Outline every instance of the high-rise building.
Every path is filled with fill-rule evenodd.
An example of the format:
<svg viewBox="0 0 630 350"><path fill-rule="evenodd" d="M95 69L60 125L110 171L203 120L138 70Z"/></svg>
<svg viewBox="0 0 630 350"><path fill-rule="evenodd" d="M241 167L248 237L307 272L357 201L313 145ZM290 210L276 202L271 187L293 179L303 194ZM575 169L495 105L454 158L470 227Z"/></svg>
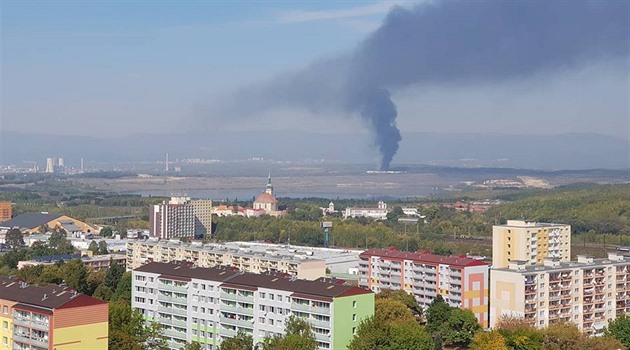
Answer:
<svg viewBox="0 0 630 350"><path fill-rule="evenodd" d="M10 202L0 202L0 222L9 221L12 217L12 203Z"/></svg>
<svg viewBox="0 0 630 350"><path fill-rule="evenodd" d="M150 221L150 234L155 237L162 239L178 238L185 237L194 237L195 229L195 221L193 207L187 203L191 199L184 197L172 197L168 204L165 200L163 203L151 206Z"/></svg>
<svg viewBox="0 0 630 350"><path fill-rule="evenodd" d="M13 277L0 277L0 306L3 310L0 314L0 338L2 342L1 349L35 350L60 349L67 350L108 350L108 303L77 292L67 287L54 285L42 286L31 285Z"/></svg>
<svg viewBox="0 0 630 350"><path fill-rule="evenodd" d="M607 259L594 259L588 256L579 256L576 262L564 262L557 258L545 258L543 265L532 266L529 261L518 261L512 260L507 268L492 269L490 273L491 286L490 327L496 326L502 316L513 316L523 318L534 326L543 328L558 322L569 322L575 324L586 333L592 335L600 335L611 320L621 315L630 315L630 257L610 252Z"/></svg>
<svg viewBox="0 0 630 350"><path fill-rule="evenodd" d="M195 237L202 237L211 234L212 230L212 200L206 199L198 199L194 200L189 201L193 207L193 212L195 219Z"/></svg>
<svg viewBox="0 0 630 350"><path fill-rule="evenodd" d="M499 225L493 226L493 234L492 238L493 246L493 268L502 268L507 267L512 260L525 261L525 263L531 265L542 264L545 258L550 257L554 257L558 258L562 261L569 261L571 256L571 227L568 225L548 223L540 223L515 220L508 220L506 225Z"/></svg>
<svg viewBox="0 0 630 350"><path fill-rule="evenodd" d="M470 309L475 314L482 325L487 328L488 320L488 282L489 266L485 262L463 256L444 256L432 254L428 252L403 252L393 248L388 249L368 249L359 255L359 286L368 288L377 293L385 289L397 290L401 289L412 295L425 310L437 295L441 295L450 306Z"/></svg>
<svg viewBox="0 0 630 350"><path fill-rule="evenodd" d="M374 293L358 287L343 285L329 279L312 281L290 278L283 275L242 273L236 269L224 267L202 268L186 263L150 263L132 271L132 307L137 310L148 320L154 320L163 325L162 332L168 339L168 346L172 349L179 349L187 342L197 342L205 349L218 349L224 339L233 338L240 330L252 336L255 344L262 342L265 338L283 334L288 318L292 315L303 318L311 324L319 349L345 349L353 337L361 321L374 314Z"/></svg>

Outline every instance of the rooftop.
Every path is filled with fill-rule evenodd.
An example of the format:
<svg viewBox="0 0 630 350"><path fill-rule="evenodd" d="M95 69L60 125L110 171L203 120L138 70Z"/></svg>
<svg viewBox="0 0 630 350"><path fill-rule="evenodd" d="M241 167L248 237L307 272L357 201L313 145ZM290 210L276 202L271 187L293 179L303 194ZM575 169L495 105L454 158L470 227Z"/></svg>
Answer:
<svg viewBox="0 0 630 350"><path fill-rule="evenodd" d="M261 288L281 290L296 293L303 297L322 298L329 300L335 297L373 293L370 291L362 288L339 284L335 279L321 279L313 281L297 279L284 274L265 274L241 273L236 269L229 267L200 268L188 263L175 262L167 263L161 263L151 262L133 271L156 273L167 276L202 279L225 283L228 287L254 290Z"/></svg>
<svg viewBox="0 0 630 350"><path fill-rule="evenodd" d="M228 253L239 256L254 256L263 257L269 260L284 260L292 262L301 262L307 260L325 260L327 264L333 264L351 261L356 261L362 250L358 250L341 248L328 248L300 246L253 242L229 242L221 244L207 243L209 244L193 243L184 243L177 240L162 241L148 240L143 241L131 241L128 243L136 243L154 246L169 247L181 247L194 250L202 251L210 251L220 253Z"/></svg>
<svg viewBox="0 0 630 350"><path fill-rule="evenodd" d="M361 257L377 256L394 260L414 260L415 262L433 264L446 264L459 267L478 266L484 266L489 264L482 261L461 255L456 255L446 256L433 254L427 251L411 252L404 252L392 247L393 248L373 249L369 249L360 254Z"/></svg>
<svg viewBox="0 0 630 350"><path fill-rule="evenodd" d="M41 212L28 212L13 218L10 220L0 223L0 227L16 228L14 227L23 228L34 228L45 224L62 216L62 215L53 213Z"/></svg>
<svg viewBox="0 0 630 350"><path fill-rule="evenodd" d="M32 306L47 309L53 309L72 306L71 302L75 301L82 306L101 304L107 304L105 302L77 292L67 286L51 285L37 286L39 285L32 285L14 277L0 277L0 299L9 300L28 306Z"/></svg>
<svg viewBox="0 0 630 350"><path fill-rule="evenodd" d="M530 221L520 220L507 220L507 223L504 225L494 225L497 227L517 227L521 228L534 227L540 228L547 227L561 227L568 226L567 224L547 223L542 223Z"/></svg>
<svg viewBox="0 0 630 350"><path fill-rule="evenodd" d="M580 269L588 269L605 267L613 265L625 265L630 264L630 256L613 253L609 253L609 257L595 259L588 256L578 256L578 260L567 262L555 261L551 264L545 265L529 265L524 261L511 260L512 266L504 268L497 268L492 270L501 271L507 271L526 274L531 273L562 271L579 268Z"/></svg>

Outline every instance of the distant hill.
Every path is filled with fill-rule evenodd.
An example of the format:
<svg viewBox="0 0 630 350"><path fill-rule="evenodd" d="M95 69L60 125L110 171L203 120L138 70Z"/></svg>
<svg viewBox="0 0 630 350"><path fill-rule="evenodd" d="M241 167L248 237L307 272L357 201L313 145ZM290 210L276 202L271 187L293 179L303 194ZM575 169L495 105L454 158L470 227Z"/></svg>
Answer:
<svg viewBox="0 0 630 350"><path fill-rule="evenodd" d="M377 163L378 156L368 135L362 134L322 134L303 132L275 131L269 132L219 132L157 135L141 134L119 138L114 137L45 135L0 131L0 165L19 164L23 161L37 161L40 166L44 166L46 157L59 156L65 158L67 164L76 166L82 156L86 161L111 163L162 160L167 151L173 160L179 158L209 158L226 160L259 157L282 160L321 159L351 163ZM451 134L414 132L404 133L399 152L394 159L393 166L400 164L427 164L474 167L478 166L550 169L629 168L629 141L596 134L565 134L549 136L535 135L479 134Z"/></svg>

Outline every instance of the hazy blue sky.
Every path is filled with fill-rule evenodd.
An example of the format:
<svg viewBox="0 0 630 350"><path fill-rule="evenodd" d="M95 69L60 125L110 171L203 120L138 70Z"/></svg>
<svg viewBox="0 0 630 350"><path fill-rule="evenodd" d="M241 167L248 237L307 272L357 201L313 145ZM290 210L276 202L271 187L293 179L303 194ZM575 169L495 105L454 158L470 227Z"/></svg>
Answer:
<svg viewBox="0 0 630 350"><path fill-rule="evenodd" d="M212 112L212 105L237 88L299 70L317 60L349 54L381 24L394 2L202 1L5 1L1 3L2 109L1 129L50 133L117 136L143 132L150 133L198 130L195 120L208 117L202 128L249 129L309 129L325 132L368 132L359 118L336 118L335 111L322 114L296 109L264 111L247 119L229 120ZM399 110L398 125L402 131L541 133L594 132L628 138L629 67L627 56L598 60L561 70L542 73L505 82L461 85L429 84L405 87L391 92ZM411 8L418 3L397 2Z"/></svg>

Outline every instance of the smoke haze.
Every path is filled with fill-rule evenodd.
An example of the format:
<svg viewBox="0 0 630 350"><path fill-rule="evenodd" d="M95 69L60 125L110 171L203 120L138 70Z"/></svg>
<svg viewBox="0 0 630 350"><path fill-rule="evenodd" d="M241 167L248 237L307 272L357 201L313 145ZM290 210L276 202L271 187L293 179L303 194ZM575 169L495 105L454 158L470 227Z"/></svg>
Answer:
<svg viewBox="0 0 630 350"><path fill-rule="evenodd" d="M247 117L287 107L304 109L322 116L330 114L360 117L373 135L374 143L381 156L380 169L388 169L401 141L401 135L396 123L397 109L390 95L398 90L415 85L453 84L471 86L526 78L534 74L551 74L561 69L578 67L592 61L628 55L629 39L629 3L625 1L494 1L443 1L418 6L412 9L397 7L390 12L381 26L351 53L332 59L318 61L300 71L287 73L272 80L237 90L227 99L218 104L213 114L235 118ZM435 115L423 115L416 118L441 118Z"/></svg>

